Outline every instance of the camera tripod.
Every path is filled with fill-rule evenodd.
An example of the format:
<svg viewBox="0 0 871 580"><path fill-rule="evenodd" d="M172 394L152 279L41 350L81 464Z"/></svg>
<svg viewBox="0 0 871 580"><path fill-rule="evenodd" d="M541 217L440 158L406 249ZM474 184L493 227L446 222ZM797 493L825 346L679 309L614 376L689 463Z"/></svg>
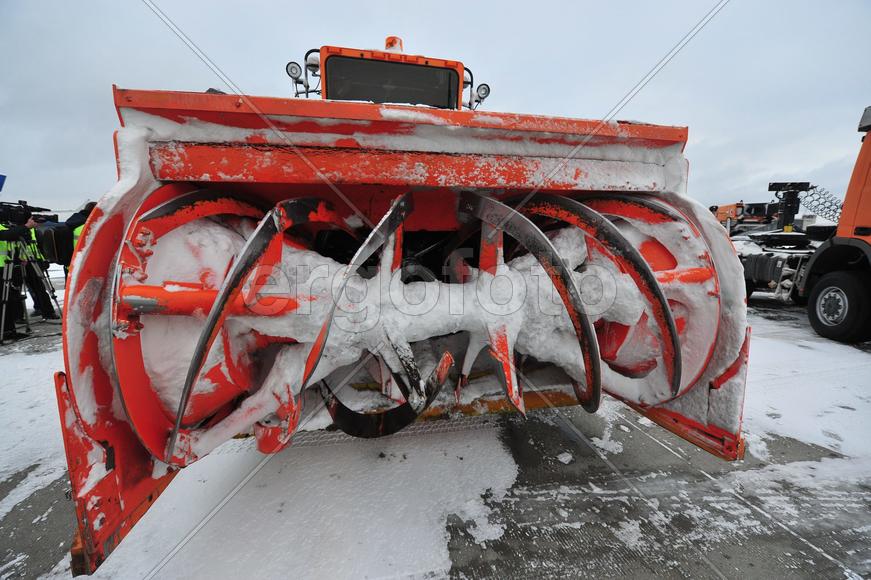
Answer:
<svg viewBox="0 0 871 580"><path fill-rule="evenodd" d="M11 251L2 273L2 296L0 296L0 333L0 345L5 345L6 321L10 300L14 291L19 293L15 299L22 302L25 327L27 334L31 332L30 316L26 304L27 266L31 267L36 277L42 284L47 294L57 309L59 315L62 311L54 289L46 271L41 268L32 249L29 244L22 241L15 242L8 242ZM17 268L22 280L20 286L15 287L15 274ZM14 330L16 320L12 322Z"/></svg>

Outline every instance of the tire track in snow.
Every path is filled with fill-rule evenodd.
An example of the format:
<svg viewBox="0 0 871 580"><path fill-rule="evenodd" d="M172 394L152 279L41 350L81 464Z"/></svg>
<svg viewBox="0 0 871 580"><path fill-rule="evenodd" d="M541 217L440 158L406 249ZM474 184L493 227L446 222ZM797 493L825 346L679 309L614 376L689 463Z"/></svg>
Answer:
<svg viewBox="0 0 871 580"><path fill-rule="evenodd" d="M647 505L664 525L670 529L675 536L679 536L680 532L674 526L666 515L659 507L658 502L650 499L626 476L616 466L612 461L579 430L558 411L553 418L563 432L570 438L585 445L591 449L601 461ZM728 580L726 575L700 550L695 545L690 544L691 548L697 553L700 559L711 571L716 577L722 580Z"/></svg>
<svg viewBox="0 0 871 580"><path fill-rule="evenodd" d="M778 527L841 569L849 579L861 580L861 575L854 571L840 560L827 552L782 522L768 511L754 504L744 497L734 489L724 488L718 485L722 490L736 499L742 504L765 518L774 525ZM627 422L636 430L640 432L672 453L692 469L717 485L721 483L719 479L713 476L702 469L697 467L685 456L672 451L670 447L651 434L631 422ZM772 466L770 462L760 459L767 466ZM760 496L761 500L765 496Z"/></svg>

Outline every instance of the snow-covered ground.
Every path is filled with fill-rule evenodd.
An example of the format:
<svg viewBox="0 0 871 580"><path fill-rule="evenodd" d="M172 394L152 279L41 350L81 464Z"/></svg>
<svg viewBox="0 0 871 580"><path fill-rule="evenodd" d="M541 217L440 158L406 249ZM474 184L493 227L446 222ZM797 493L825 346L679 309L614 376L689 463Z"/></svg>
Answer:
<svg viewBox="0 0 871 580"><path fill-rule="evenodd" d="M52 376L54 372L63 368L63 357L60 348L60 325L40 324L35 334L46 336L18 343L13 343L0 347L0 374L3 378L0 384L0 447L3 451L0 457L0 483L14 475L27 471L27 475L6 497L0 497L0 522L17 503L25 499L35 490L67 474ZM56 288L63 288L63 268L52 264L48 274ZM58 304L63 305L63 290L57 290ZM28 295L27 304L28 311L33 310L33 304Z"/></svg>
<svg viewBox="0 0 871 580"><path fill-rule="evenodd" d="M637 569L593 550L612 541L640 562L653 562L647 573L704 564L700 576L764 575L857 577L871 571L871 350L838 344L815 336L800 311L761 299L751 311L753 334L744 422L749 452L746 461L728 465L692 449L615 402L607 403L599 420L571 410L534 415L528 420L493 418L428 423L382 440L353 440L327 432L303 433L289 450L268 458L256 453L250 440L234 440L182 472L99 571L98 577L172 578L288 575L295 578L434 577L463 575L466 568L504 576L512 559L534 560L555 575L566 568L548 568L547 560L576 561L577 576L586 570L584 562L611 562L613 574L632 574ZM5 379L0 387L0 519L0 579L40 569L34 563L48 550L58 554L57 544L10 549L18 529L8 530L15 511L34 503L32 494L65 476L51 373L63 366L58 345L31 348L24 343L0 351L0 369ZM717 542L729 541L748 561L717 560ZM517 527L537 531L529 541L513 551L504 548ZM547 518L524 524L531 498L549 512ZM776 533L787 539L760 554L758 538ZM589 542L591 554L565 552L568 542ZM673 555L682 549L698 552L693 565ZM578 428L577 435L563 437L563 417ZM69 575L65 558L51 573L59 578ZM618 474L615 490L602 480L603 474ZM630 508L636 503L653 513L640 518ZM660 543L654 536L658 526L669 539ZM596 531L598 524L611 531L609 538ZM830 527L842 525L836 537Z"/></svg>
<svg viewBox="0 0 871 580"><path fill-rule="evenodd" d="M804 328L798 329L793 325L756 316L753 321L748 389L745 404L745 430L750 433L751 452L764 459L768 459L764 441L774 433L824 447L854 458L871 458L871 349L862 350L824 339Z"/></svg>

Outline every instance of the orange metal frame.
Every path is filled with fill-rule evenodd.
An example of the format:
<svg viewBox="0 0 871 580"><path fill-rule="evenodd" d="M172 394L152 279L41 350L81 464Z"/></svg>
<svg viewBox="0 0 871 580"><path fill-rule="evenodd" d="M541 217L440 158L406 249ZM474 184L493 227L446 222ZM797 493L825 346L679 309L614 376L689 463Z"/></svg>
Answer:
<svg viewBox="0 0 871 580"><path fill-rule="evenodd" d="M319 195L332 202L344 218L352 213L343 199L337 199L330 185L337 187L374 223L385 213L394 194L412 187L421 190L416 196L417 211L406 224L406 230L451 230L459 227L452 212L444 212L443 194L453 188L492 188L496 182L502 190L527 191L539 186L540 175L564 159L532 154L496 154L470 153L460 149L435 152L403 147L402 139L412 137L419 127L457 128L450 133L485 150L499 145L573 148L581 142L585 149L626 144L652 150L675 146L685 147L687 128L629 123L602 123L598 121L462 110L447 110L349 102L120 89L116 87L113 95L123 125L125 111L139 111L183 125L196 121L249 131L245 140L222 143L155 141L148 146L153 175L160 181L206 183L213 187L232 183L235 190L252 194L269 203L294 195ZM547 191L577 191L584 169L569 160L564 171L549 176ZM640 185L639 191L655 193L664 185L654 181ZM370 144L373 138L387 138L387 144L377 147ZM416 166L428 167L426 172L409 171ZM293 134L293 143L279 136ZM331 143L323 141L326 133L333 137ZM626 191L622 184L614 189Z"/></svg>
<svg viewBox="0 0 871 580"><path fill-rule="evenodd" d="M860 239L871 245L871 141L866 134L863 138L863 142L848 186L837 230L837 237ZM868 232L862 235L863 231Z"/></svg>
<svg viewBox="0 0 871 580"><path fill-rule="evenodd" d="M114 102L123 127L122 109L135 109L182 123L194 119L213 122L232 127L256 129L273 128L289 132L323 132L323 127L316 125L315 119L345 120L350 124L333 123L329 127L330 133L380 133L392 122L381 110L419 110L409 106L272 97L227 95L194 92L126 89L113 86ZM571 136L595 136L584 144L593 147L629 139L641 146L654 148L687 143L688 127L657 125L621 121L605 123L595 120L483 111L449 110L426 108L424 113L432 120L418 119L413 124L433 124L515 132L514 139L520 142L532 132L551 133L550 141L558 143ZM354 124L355 121L371 121L369 125ZM273 116L301 117L284 120ZM271 123L267 123L261 116L269 116Z"/></svg>
<svg viewBox="0 0 871 580"><path fill-rule="evenodd" d="M267 205L290 197L317 196L333 203L340 219L351 215L348 199L374 223L384 215L396 193L414 190L415 210L403 224L405 232L420 230L454 230L459 227L456 216L456 189L480 187L514 194L539 188L542 171L567 160L568 174L553 173L544 190L581 197L585 169L559 153L547 153L553 144L563 152L582 143L586 150L613 145L637 146L649 150L671 148L682 150L687 140L687 128L461 110L445 110L391 105L179 92L115 89L114 100L123 126L129 114L144 113L186 128L210 124L243 130L244 138L205 143L194 138L153 138L147 143L149 168L160 184L136 211L142 212L206 184L210 190L231 191ZM73 568L84 573L94 571L174 476L162 474L131 424L111 412L115 392L112 377L104 370L96 331L107 302L98 302L82 322L88 330L81 344L64 344L67 373L58 373L56 381L66 449L79 524ZM102 280L117 262L116 252L130 225L120 213L106 216L97 208L82 231L82 254L72 274L79 281ZM742 453L739 435L671 416L666 411L635 407L654 420L717 455L733 460ZM161 288L122 287L119 298L143 295L180 313L198 309L214 298L214 288L191 287L170 297ZM652 241L640 251L660 277L675 277L684 283L704 283L717 274L712 267L676 271L667 250ZM458 62L386 52L322 47L321 59L350 50L353 56L448 67L457 70L462 88L463 66ZM92 390L98 411L96 421L86 421L76 405L76 385L69 381L91 367L91 383L77 387ZM533 392L522 394L525 408L577 403L569 394L554 390L547 398ZM455 137L437 151L426 150L414 133L423 126ZM616 180L603 186L613 191L657 194L665 184L654 181L626 183ZM746 369L746 350L719 381L741 380ZM483 402L488 411L497 412L521 405L502 399ZM124 404L155 405L125 392ZM152 412L154 425L166 430L166 417ZM164 442L165 432L157 432L152 446L156 449ZM147 390L147 384L128 384L126 390ZM65 297L72 306L82 295ZM107 466L102 478L93 468ZM329 185L341 187L341 200ZM132 349L127 364L139 357ZM418 164L429 171L411 171ZM431 417L445 410L431 409ZM232 301L230 310L243 306ZM89 456L102 453L93 463ZM480 407L459 410L476 412Z"/></svg>

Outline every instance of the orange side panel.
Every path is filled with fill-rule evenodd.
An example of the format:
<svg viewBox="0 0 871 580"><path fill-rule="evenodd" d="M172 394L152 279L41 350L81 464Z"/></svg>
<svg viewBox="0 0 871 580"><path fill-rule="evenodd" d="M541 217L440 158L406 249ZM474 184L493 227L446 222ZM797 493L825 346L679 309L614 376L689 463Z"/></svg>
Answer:
<svg viewBox="0 0 871 580"><path fill-rule="evenodd" d="M837 237L862 239L871 245L871 141L866 133L847 190L837 231ZM861 232L867 232L863 236Z"/></svg>

